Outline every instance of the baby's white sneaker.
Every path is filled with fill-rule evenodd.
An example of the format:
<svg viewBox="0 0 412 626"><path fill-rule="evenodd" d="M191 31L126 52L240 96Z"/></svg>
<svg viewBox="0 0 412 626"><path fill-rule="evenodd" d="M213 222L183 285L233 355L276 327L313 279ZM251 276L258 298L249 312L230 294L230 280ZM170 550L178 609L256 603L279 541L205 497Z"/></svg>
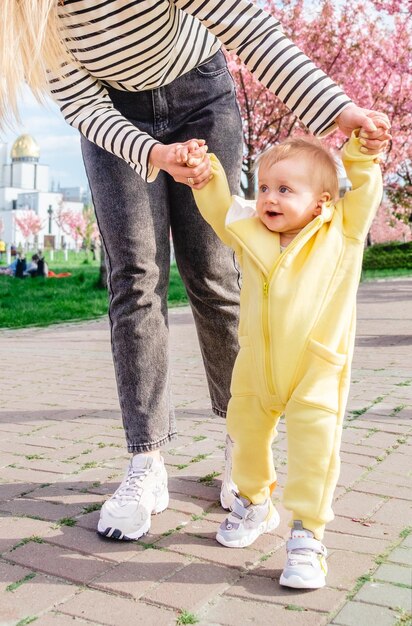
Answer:
<svg viewBox="0 0 412 626"><path fill-rule="evenodd" d="M287 562L280 578L280 585L302 589L316 589L325 586L326 582L327 566L326 561L327 551L324 545L320 541L315 539L313 533L303 528L301 521L294 521L291 536L286 545L287 551Z"/></svg>

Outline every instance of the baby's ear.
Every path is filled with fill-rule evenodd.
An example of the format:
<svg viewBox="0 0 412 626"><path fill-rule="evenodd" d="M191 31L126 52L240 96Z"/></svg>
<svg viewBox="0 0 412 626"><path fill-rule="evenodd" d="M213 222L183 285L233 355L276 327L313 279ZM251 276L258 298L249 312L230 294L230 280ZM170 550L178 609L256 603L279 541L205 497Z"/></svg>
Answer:
<svg viewBox="0 0 412 626"><path fill-rule="evenodd" d="M314 215L316 216L320 214L322 210L322 205L326 202L330 201L331 197L329 192L322 192L322 193L319 198L316 206L314 210Z"/></svg>

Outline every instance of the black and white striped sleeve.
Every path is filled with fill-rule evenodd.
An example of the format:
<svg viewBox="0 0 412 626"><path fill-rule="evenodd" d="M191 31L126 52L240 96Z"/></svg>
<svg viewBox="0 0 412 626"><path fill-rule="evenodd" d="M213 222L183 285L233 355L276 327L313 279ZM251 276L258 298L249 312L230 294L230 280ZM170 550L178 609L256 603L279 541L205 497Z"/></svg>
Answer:
<svg viewBox="0 0 412 626"><path fill-rule="evenodd" d="M336 126L334 121L339 114L351 101L341 89L318 68L311 61L307 56L284 35L280 23L272 16L248 0L170 0L180 9L196 18L223 43L226 49L236 52L252 73L291 110L296 114L299 118L314 134L321 135L331 131Z"/></svg>
<svg viewBox="0 0 412 626"><path fill-rule="evenodd" d="M102 148L123 159L144 179L149 182L153 181L157 176L158 170L149 165L149 157L151 148L159 142L146 133L141 131L127 120L114 106L105 87L77 62L74 58L73 62L65 63L61 68L60 73L49 73L49 87L51 96L58 105L66 121L72 126L76 128L88 139Z"/></svg>

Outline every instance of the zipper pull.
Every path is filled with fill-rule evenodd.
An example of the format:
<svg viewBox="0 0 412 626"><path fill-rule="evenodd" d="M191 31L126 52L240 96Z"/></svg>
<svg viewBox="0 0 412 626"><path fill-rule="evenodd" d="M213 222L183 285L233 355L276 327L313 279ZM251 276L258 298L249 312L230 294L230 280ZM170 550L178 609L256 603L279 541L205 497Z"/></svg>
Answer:
<svg viewBox="0 0 412 626"><path fill-rule="evenodd" d="M269 286L267 282L264 282L263 286L263 290L264 296L268 296L268 290Z"/></svg>

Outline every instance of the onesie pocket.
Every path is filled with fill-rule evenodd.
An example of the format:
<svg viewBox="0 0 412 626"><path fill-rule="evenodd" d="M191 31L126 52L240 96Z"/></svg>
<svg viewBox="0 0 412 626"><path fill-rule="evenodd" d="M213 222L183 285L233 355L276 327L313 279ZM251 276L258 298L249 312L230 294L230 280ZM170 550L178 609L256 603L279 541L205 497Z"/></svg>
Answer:
<svg viewBox="0 0 412 626"><path fill-rule="evenodd" d="M321 408L336 413L339 408L339 404L341 380L341 374L347 358L345 354L336 352L315 340L311 339L308 344L306 352L303 359L292 395L295 400L301 403Z"/></svg>
<svg viewBox="0 0 412 626"><path fill-rule="evenodd" d="M233 370L231 384L231 395L234 396L256 395L256 390L254 384L253 385L255 370L249 336L239 336L239 343L240 347Z"/></svg>

